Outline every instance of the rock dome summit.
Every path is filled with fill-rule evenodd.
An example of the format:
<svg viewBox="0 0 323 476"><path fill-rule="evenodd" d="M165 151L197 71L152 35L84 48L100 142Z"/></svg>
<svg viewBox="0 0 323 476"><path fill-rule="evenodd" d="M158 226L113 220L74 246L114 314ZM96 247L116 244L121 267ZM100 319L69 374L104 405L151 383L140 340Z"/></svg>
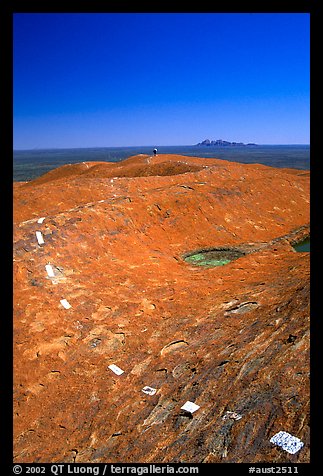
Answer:
<svg viewBox="0 0 323 476"><path fill-rule="evenodd" d="M14 183L14 458L15 462L196 463L307 463L310 458L309 415L309 253L295 251L293 244L310 236L309 195L310 173L306 171L236 163L223 160L160 154L156 156L138 155L117 163L87 162L62 166L32 181ZM219 266L196 266L184 258L202 250L240 249L239 257Z"/></svg>

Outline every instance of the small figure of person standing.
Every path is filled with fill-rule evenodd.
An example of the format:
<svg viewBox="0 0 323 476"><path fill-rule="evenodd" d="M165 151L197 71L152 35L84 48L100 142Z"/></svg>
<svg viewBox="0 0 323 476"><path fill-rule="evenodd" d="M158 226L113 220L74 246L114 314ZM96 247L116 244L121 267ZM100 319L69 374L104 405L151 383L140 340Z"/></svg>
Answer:
<svg viewBox="0 0 323 476"><path fill-rule="evenodd" d="M157 148L154 148L153 151L155 157L157 154Z"/></svg>

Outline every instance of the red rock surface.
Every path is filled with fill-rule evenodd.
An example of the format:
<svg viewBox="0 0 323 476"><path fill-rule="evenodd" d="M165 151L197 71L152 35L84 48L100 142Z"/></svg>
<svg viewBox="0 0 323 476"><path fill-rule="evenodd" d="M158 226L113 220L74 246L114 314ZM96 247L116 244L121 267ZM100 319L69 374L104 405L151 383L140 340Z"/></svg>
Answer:
<svg viewBox="0 0 323 476"><path fill-rule="evenodd" d="M227 162L222 160L163 155L151 157L141 155L116 163L85 163L60 167L31 182L14 184L14 455L16 462L309 462L309 253L295 253L290 243L309 235L309 172ZM248 251L246 255L224 266L211 268L196 267L183 261L183 254L197 249L238 245ZM286 431L304 441L304 447L293 456L270 442L270 438L279 431ZM180 409L187 400L201 407L191 416ZM118 377L107 367L113 363L125 371ZM147 385L157 389L156 395L146 395L141 389ZM45 267L50 262L56 276L49 279ZM38 246L35 231L41 231L45 243ZM238 420L227 417L227 410L243 416ZM66 310L59 302L66 298L72 307ZM39 217L46 217L42 224L36 223Z"/></svg>

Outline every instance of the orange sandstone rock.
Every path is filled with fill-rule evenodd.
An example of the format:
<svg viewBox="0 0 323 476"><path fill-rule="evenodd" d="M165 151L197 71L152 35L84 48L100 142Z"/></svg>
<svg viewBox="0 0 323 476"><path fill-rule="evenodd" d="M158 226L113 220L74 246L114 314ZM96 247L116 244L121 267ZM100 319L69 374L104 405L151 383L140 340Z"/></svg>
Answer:
<svg viewBox="0 0 323 476"><path fill-rule="evenodd" d="M309 235L309 172L227 162L222 160L166 155L154 157L136 156L118 163L86 163L63 166L31 182L14 184L14 455L17 462L292 462L309 462L309 254L295 252L290 243ZM238 246L247 253L224 266L208 268L194 266L184 261L183 255L194 250ZM270 438L282 429L304 441L304 447L293 456L270 442ZM188 400L201 407L192 415L180 409ZM125 371L119 376L107 367L113 364ZM146 385L157 390L152 396L141 391ZM41 231L45 244L38 245L35 231ZM50 263L55 277L49 277L44 267ZM67 309L59 302L65 298L71 307ZM241 418L225 418L229 414L238 414ZM42 224L37 223L38 217L46 217Z"/></svg>

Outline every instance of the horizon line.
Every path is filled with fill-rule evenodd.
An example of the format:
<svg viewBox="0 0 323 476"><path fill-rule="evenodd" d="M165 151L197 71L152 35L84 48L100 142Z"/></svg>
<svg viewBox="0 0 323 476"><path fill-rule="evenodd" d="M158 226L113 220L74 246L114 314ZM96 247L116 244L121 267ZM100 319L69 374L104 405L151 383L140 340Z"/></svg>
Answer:
<svg viewBox="0 0 323 476"><path fill-rule="evenodd" d="M19 151L56 150L64 150L87 149L93 149L116 148L132 148L151 147L153 148L158 147L162 148L163 147L203 147L210 149L218 147L219 148L236 148L240 146L218 146L214 145L208 146L207 145L203 146L195 144L180 144L178 145L158 145L160 146L152 145L142 145L106 146L99 146L63 147L44 147L22 148L13 148L13 152ZM251 143L247 143L240 147L275 146L310 146L310 143L289 143L277 144L271 143L267 144Z"/></svg>

